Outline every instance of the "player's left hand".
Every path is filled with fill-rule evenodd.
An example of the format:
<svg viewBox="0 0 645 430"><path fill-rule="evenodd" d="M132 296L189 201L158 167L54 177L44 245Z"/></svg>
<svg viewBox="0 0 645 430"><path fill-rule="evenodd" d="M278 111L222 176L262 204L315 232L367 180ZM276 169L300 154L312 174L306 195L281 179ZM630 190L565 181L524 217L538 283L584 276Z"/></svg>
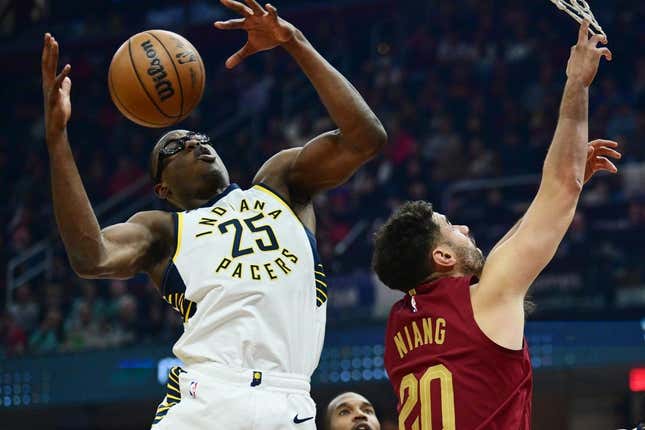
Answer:
<svg viewBox="0 0 645 430"><path fill-rule="evenodd" d="M57 42L51 34L47 33L44 36L44 43L41 61L42 85L44 101L44 105L46 133L62 131L66 126L71 116L71 103L70 99L71 83L69 76L72 67L68 64L57 74L59 57L59 46Z"/></svg>
<svg viewBox="0 0 645 430"><path fill-rule="evenodd" d="M614 149L618 147L618 143L614 141L600 139L596 139L588 144L587 158L584 176L584 183L588 182L594 174L600 171L607 171L611 173L617 173L618 169L608 158L618 159L622 158L622 154Z"/></svg>
<svg viewBox="0 0 645 430"><path fill-rule="evenodd" d="M292 24L278 17L276 8L268 3L263 8L254 0L243 0L245 4L235 0L219 0L224 6L244 16L243 18L215 22L214 26L219 29L226 30L242 29L247 31L248 40L246 44L226 61L226 67L232 69L240 63L247 57L255 53L273 48L289 41L295 36L296 29Z"/></svg>

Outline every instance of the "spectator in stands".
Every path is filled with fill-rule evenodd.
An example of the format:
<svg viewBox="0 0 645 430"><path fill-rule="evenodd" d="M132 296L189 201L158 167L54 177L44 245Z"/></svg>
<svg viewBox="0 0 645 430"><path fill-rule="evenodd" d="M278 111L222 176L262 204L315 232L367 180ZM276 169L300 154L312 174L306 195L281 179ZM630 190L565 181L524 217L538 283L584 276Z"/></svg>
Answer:
<svg viewBox="0 0 645 430"><path fill-rule="evenodd" d="M24 353L26 349L27 339L25 332L15 321L9 312L6 312L0 315L0 357L5 356L3 355L10 356L20 355Z"/></svg>
<svg viewBox="0 0 645 430"><path fill-rule="evenodd" d="M54 309L50 309L43 320L40 325L32 334L29 338L29 347L30 351L36 354L52 353L57 351L61 342L61 323L62 319L60 311Z"/></svg>
<svg viewBox="0 0 645 430"><path fill-rule="evenodd" d="M335 397L328 405L326 410L324 426L325 430L380 430L381 426L376 414L374 406L362 395L352 392L345 392Z"/></svg>
<svg viewBox="0 0 645 430"><path fill-rule="evenodd" d="M37 325L40 312L40 306L35 300L32 294L32 290L30 284L24 284L15 290L15 296L14 303L9 307L9 311L16 323L26 332L31 332Z"/></svg>
<svg viewBox="0 0 645 430"><path fill-rule="evenodd" d="M118 300L117 304L118 308L118 313L116 318L112 323L112 329L110 335L111 345L117 347L132 345L139 339L139 327L137 317L137 302L132 295L126 294Z"/></svg>
<svg viewBox="0 0 645 430"><path fill-rule="evenodd" d="M64 327L65 339L64 349L68 351L77 351L89 349L94 349L102 347L106 345L105 338L105 333L101 332L99 322L93 318L91 305L86 302L80 302L75 313L70 316L66 322Z"/></svg>

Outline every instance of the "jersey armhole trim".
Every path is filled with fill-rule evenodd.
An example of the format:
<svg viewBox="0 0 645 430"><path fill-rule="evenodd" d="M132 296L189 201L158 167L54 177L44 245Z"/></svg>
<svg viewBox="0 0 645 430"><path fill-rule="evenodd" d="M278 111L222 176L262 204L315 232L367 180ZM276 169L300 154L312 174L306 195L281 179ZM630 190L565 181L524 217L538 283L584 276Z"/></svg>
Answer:
<svg viewBox="0 0 645 430"><path fill-rule="evenodd" d="M274 189L263 183L257 183L253 187L273 197L279 201L282 205L286 207L289 211L304 228L308 235L315 237L315 235L300 219L284 197Z"/></svg>
<svg viewBox="0 0 645 430"><path fill-rule="evenodd" d="M173 219L174 223L176 240L175 241L175 249L174 253L172 257L172 261L175 262L180 252L181 248L182 239L183 221L183 213L173 213Z"/></svg>
<svg viewBox="0 0 645 430"><path fill-rule="evenodd" d="M269 195L273 197L277 200L284 206L300 221L300 220L293 210L291 206L287 203L286 199L282 197L279 193L263 183L260 183L253 186L253 188L256 188Z"/></svg>

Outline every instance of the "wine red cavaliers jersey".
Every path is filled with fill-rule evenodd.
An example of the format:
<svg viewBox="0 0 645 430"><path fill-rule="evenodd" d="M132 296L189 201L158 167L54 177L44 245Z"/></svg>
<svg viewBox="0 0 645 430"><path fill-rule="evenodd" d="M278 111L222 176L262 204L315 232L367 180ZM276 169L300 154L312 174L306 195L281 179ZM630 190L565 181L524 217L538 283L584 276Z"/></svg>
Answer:
<svg viewBox="0 0 645 430"><path fill-rule="evenodd" d="M399 430L530 430L532 387L532 372L526 341L522 350L510 350L496 344L483 333L475 321L470 298L471 277L449 277L419 286L394 305L389 317L385 341L385 366L398 399Z"/></svg>

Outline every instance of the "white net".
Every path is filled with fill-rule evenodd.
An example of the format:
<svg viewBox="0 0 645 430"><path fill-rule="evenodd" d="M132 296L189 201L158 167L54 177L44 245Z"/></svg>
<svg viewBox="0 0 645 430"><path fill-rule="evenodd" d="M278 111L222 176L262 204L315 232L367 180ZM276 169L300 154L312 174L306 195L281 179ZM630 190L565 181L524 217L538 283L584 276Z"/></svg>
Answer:
<svg viewBox="0 0 645 430"><path fill-rule="evenodd" d="M577 22L581 23L585 18L590 21L589 31L593 34L597 34L606 35L594 16L588 3L584 0L549 0L553 3L561 10L565 12L575 19Z"/></svg>

